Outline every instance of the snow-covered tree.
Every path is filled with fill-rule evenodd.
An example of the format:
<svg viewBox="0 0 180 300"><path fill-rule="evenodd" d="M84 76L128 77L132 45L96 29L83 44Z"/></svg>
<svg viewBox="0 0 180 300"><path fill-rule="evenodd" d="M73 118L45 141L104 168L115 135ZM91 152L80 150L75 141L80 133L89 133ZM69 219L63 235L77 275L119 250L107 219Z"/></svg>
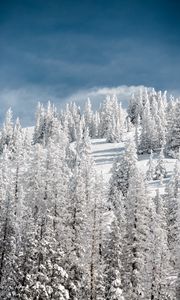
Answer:
<svg viewBox="0 0 180 300"><path fill-rule="evenodd" d="M175 114L175 109L176 103L174 97L171 95L168 103L166 107L166 146L167 148L171 140L172 136L172 132L174 124Z"/></svg>
<svg viewBox="0 0 180 300"><path fill-rule="evenodd" d="M122 255L122 238L121 231L120 227L116 218L115 218L113 222L112 221L111 229L105 250L106 250L105 259L105 287L106 295L105 299L113 300L122 300L124 299L122 290L121 277L122 267L121 263Z"/></svg>
<svg viewBox="0 0 180 300"><path fill-rule="evenodd" d="M163 198L159 195L159 190L157 190L155 200L154 198L155 204L155 212L153 212L154 219L153 220L153 228L152 226L153 234L152 260L152 274L151 295L151 299L174 299L174 293L175 289L172 290L172 283L173 283L171 278L172 274L172 268L170 264L170 255L168 247L167 225L166 216L166 210Z"/></svg>
<svg viewBox="0 0 180 300"><path fill-rule="evenodd" d="M112 98L109 95L103 103L100 109L100 126L99 124L100 130L100 137L105 137L107 140L107 142L120 142L121 140L124 129L125 118L125 114L123 109L122 108L121 103L118 103L118 99L117 98L115 94Z"/></svg>
<svg viewBox="0 0 180 300"><path fill-rule="evenodd" d="M156 116L152 115L150 105L149 100L148 100L145 105L145 107L143 111L141 125L142 123L142 128L140 137L139 150L138 148L139 153L149 152L152 148L152 150L156 150L157 148L157 142L158 138L156 124L155 117Z"/></svg>
<svg viewBox="0 0 180 300"><path fill-rule="evenodd" d="M13 122L12 117L13 119L13 114L11 109L10 107L6 113L5 120L3 124L3 127L1 131L0 144L0 153L2 153L5 146L8 146L10 148L12 147L13 129Z"/></svg>
<svg viewBox="0 0 180 300"><path fill-rule="evenodd" d="M180 180L179 161L177 160L175 164L172 176L170 179L166 188L166 192L165 196L167 209L167 215L168 235L168 245L170 252L170 257L171 263L174 268L176 268L177 264L178 254L177 252L179 240L178 234L179 230L178 217L179 219L179 201L178 196L179 198Z"/></svg>
<svg viewBox="0 0 180 300"><path fill-rule="evenodd" d="M180 194L179 147L178 142L179 100L167 102L168 98L166 92L157 92L153 89L144 88L133 96L127 114L115 96L107 97L97 112L93 113L89 99L82 115L78 106L74 103L67 104L66 108L59 113L50 101L47 106L38 105L33 136L31 128L22 128L18 118L13 125L11 109L7 112L3 126L0 132L0 300L50 300L174 300L180 298L180 247ZM125 138L124 131L132 131L127 135L130 137L123 150L114 161L110 182L104 181L103 176L97 172L91 151L91 138L104 138L109 142L118 142ZM173 152L177 160L169 181L165 167L164 150ZM146 178L137 167L138 163L137 151L141 153L150 153ZM155 198L150 197L146 180L159 179L161 184L164 177L163 188L156 192ZM160 152L159 157L155 166L153 152Z"/></svg>
<svg viewBox="0 0 180 300"><path fill-rule="evenodd" d="M16 280L14 276L14 262L16 255L16 249L18 242L19 238L17 222L17 207L19 203L15 202L20 200L16 196L14 177L12 173L12 163L9 148L5 146L1 160L0 188L1 197L1 201L0 205L1 207L0 220L0 235L1 239L0 244L0 299L12 299L13 296L16 296L15 290L16 288Z"/></svg>
<svg viewBox="0 0 180 300"><path fill-rule="evenodd" d="M155 169L153 158L153 152L151 149L151 153L149 157L148 165L148 169L146 173L146 177L148 181L153 179L154 175Z"/></svg>
<svg viewBox="0 0 180 300"><path fill-rule="evenodd" d="M138 119L139 115L140 117L142 116L143 106L143 91L144 90L140 89L139 93L135 94L136 93L133 93L129 102L127 111L131 122L134 124L137 124Z"/></svg>
<svg viewBox="0 0 180 300"><path fill-rule="evenodd" d="M121 154L120 154L115 161L113 165L112 172L112 176L110 180L110 195L112 195L112 197L114 193L114 189L122 192L123 196L127 194L127 192L129 184L129 179L134 170L137 160L137 152L135 144L135 142L129 140L127 144L126 145L125 151L122 156Z"/></svg>
<svg viewBox="0 0 180 300"><path fill-rule="evenodd" d="M170 153L171 151L177 153L179 151L180 145L180 100L177 100L177 101L174 108L174 112L173 125L172 123L169 129L168 138L168 139L166 147L168 152Z"/></svg>
<svg viewBox="0 0 180 300"><path fill-rule="evenodd" d="M91 102L89 98L88 99L86 103L85 102L84 115L85 125L89 130L89 134L91 138L93 135L93 126L94 128L93 124L94 126L93 121L94 121L93 118L93 114Z"/></svg>
<svg viewBox="0 0 180 300"><path fill-rule="evenodd" d="M149 289L150 275L147 269L151 251L151 234L150 223L151 219L149 199L144 182L144 178L137 168L133 173L135 174L131 175L129 185L127 197L127 216L128 220L127 224L126 249L126 258L125 281L126 279L125 291L126 299L130 300L137 299L149 299Z"/></svg>
<svg viewBox="0 0 180 300"><path fill-rule="evenodd" d="M164 154L164 150L162 147L159 155L159 158L157 162L157 165L155 166L154 175L154 179L156 180L162 178L160 177L165 178L167 177L167 173L165 165Z"/></svg>

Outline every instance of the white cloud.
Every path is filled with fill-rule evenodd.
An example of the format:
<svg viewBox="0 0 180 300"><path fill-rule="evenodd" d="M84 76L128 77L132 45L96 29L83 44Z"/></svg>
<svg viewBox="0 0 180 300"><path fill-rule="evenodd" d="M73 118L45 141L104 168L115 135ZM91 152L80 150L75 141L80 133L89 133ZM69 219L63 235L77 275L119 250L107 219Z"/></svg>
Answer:
<svg viewBox="0 0 180 300"><path fill-rule="evenodd" d="M0 90L0 108L1 106L0 114L0 118L1 124L4 117L4 115L8 108L11 107L13 111L15 119L18 116L24 125L30 125L32 124L34 120L34 116L38 100L39 101L45 103L47 103L47 101L52 99L52 102L57 102L58 100L54 95L51 99L51 93L49 89L28 86L28 87L13 89L4 89Z"/></svg>
<svg viewBox="0 0 180 300"><path fill-rule="evenodd" d="M7 109L11 107L14 113L15 117L20 117L23 125L32 125L34 122L34 116L37 104L38 100L39 101L45 104L48 100L52 101L56 105L58 109L66 103L72 101L76 101L83 108L84 104L88 97L90 98L93 106L95 108L99 107L100 102L104 100L106 95L110 95L116 94L118 98L122 103L125 108L132 94L138 92L140 88L144 88L144 86L131 86L123 85L115 87L96 87L88 89L80 90L65 97L58 96L58 91L50 87L27 86L23 88L11 89L6 89L0 90L0 104L1 108L0 113L0 120L2 121L4 118L4 114ZM175 96L178 92L176 90Z"/></svg>
<svg viewBox="0 0 180 300"><path fill-rule="evenodd" d="M128 101L130 98L132 94L137 92L142 88L144 88L144 86L133 86L121 85L123 86L113 87L108 87L94 88L85 90L81 90L73 94L69 97L66 98L65 101L75 101L80 105L82 105L87 99L89 97L94 107L97 107L102 100L105 99L106 95L110 95L110 96L115 94L125 107L126 106L127 106Z"/></svg>

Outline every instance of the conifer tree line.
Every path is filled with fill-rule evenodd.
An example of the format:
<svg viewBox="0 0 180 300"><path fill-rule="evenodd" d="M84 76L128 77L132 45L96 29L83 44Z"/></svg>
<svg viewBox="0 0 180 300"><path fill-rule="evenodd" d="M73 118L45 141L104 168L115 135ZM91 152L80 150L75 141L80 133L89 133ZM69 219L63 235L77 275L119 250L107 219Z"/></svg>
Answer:
<svg viewBox="0 0 180 300"><path fill-rule="evenodd" d="M179 167L180 127L180 100L176 100L164 93L144 88L132 98L127 109L123 109L116 96L106 98L97 111L93 112L89 98L83 111L74 103L70 103L60 112L50 103L45 107L39 103L36 112L36 120L32 137L27 128L22 128L18 118L14 124L11 108L7 111L0 136L0 299L9 300L133 300L180 300L180 171ZM108 185L96 170L91 151L91 138L104 138L107 142L112 143L124 141L129 131L134 137L126 142L125 150L118 155L113 164L111 177ZM165 187L165 194L161 194L158 187L153 195L148 192L148 181L159 180L160 184L167 175L163 158L167 155L176 158L173 172ZM137 161L144 152L150 154L147 174L140 172ZM155 164L153 156L159 156Z"/></svg>

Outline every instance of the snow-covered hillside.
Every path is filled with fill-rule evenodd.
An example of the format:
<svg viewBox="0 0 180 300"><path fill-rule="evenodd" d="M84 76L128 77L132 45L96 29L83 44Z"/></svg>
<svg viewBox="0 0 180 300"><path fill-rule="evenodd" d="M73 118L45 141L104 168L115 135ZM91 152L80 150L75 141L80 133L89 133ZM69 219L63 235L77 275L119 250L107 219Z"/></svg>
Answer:
<svg viewBox="0 0 180 300"><path fill-rule="evenodd" d="M106 139L92 139L91 141L92 155L95 162L96 169L98 173L102 173L105 180L108 182L111 174L111 170L113 162L113 161L124 149L124 143L108 143L107 144Z"/></svg>
<svg viewBox="0 0 180 300"><path fill-rule="evenodd" d="M90 99L86 104L83 113L75 103L68 104L65 110L60 112L50 103L45 107L39 103L36 114L36 121L34 127L22 129L19 119L13 122L12 110L8 110L0 136L0 281L0 299L81 300L93 300L97 299L110 300L147 300L151 299L164 300L178 300L180 296L176 297L180 284L179 250L180 240L180 158L179 154L180 144L180 102L167 102L166 93L144 90L132 98L127 110L123 109L116 96L106 98L97 112L92 112Z"/></svg>
<svg viewBox="0 0 180 300"><path fill-rule="evenodd" d="M113 162L117 156L122 154L124 151L126 142L129 140L133 141L134 137L133 132L127 133L124 137L123 142L117 143L107 143L105 139L92 139L91 142L92 157L94 159L97 172L102 174L106 182L108 182L112 173L112 168ZM167 172L167 176L160 183L160 180L153 180L148 182L148 189L151 195L155 195L157 187L159 189L161 194L163 195L165 186L169 180L173 172L174 167L176 162L176 160L172 158L164 158L165 165ZM148 167L148 163L150 154L138 155L138 166L141 171L146 174ZM155 165L156 164L160 153L156 153L153 160Z"/></svg>

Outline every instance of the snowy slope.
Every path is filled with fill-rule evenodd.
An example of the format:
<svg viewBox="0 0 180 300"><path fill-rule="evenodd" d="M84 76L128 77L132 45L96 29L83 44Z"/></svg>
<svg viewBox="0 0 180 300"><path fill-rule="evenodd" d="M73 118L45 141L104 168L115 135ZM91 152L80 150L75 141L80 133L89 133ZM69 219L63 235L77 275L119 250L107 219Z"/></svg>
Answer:
<svg viewBox="0 0 180 300"><path fill-rule="evenodd" d="M101 173L101 171L106 182L108 182L111 175L111 170L113 162L114 159L121 153L123 153L125 147L125 143L128 139L133 138L133 134L131 133L126 136L126 137L123 142L119 143L107 143L105 139L93 139L91 140L92 148L92 155L95 161L97 173ZM165 182L166 184L169 180L172 174L175 163L175 159L167 158L165 158L165 163L167 171L167 178L163 179L162 183L161 184L159 180L151 181L148 184L149 191L151 194L155 194L157 188L159 188L161 194L164 194ZM149 158L149 154L144 154L146 155L139 155L138 160L138 165L141 171L145 173L146 173L148 166L147 166ZM154 162L156 165L156 162L158 158L158 154L154 154Z"/></svg>
<svg viewBox="0 0 180 300"><path fill-rule="evenodd" d="M95 161L96 167L97 172L100 173L102 172L103 175L105 180L108 182L111 174L111 170L113 162L113 161L124 149L124 143L107 143L105 139L94 139L91 141L92 145L92 155Z"/></svg>
<svg viewBox="0 0 180 300"><path fill-rule="evenodd" d="M126 135L121 143L107 143L105 139L91 139L91 145L92 155L94 159L96 169L99 174L102 173L104 179L108 184L111 174L111 169L113 164L113 160L120 154L125 150L125 144L129 139L133 139L134 133L130 132L131 133L126 133ZM175 163L175 159L169 158L165 158L165 162L167 173L167 178L165 178L161 184L159 180L154 181L150 181L148 184L149 191L153 196L155 193L157 188L159 188L161 194L164 194L165 183L168 182L172 174ZM146 173L148 166L147 166L150 154L145 154L143 155L139 155L138 160L138 165L141 171ZM32 139L34 127L29 127L25 129L30 139ZM158 154L154 154L154 162L155 164L158 158Z"/></svg>

